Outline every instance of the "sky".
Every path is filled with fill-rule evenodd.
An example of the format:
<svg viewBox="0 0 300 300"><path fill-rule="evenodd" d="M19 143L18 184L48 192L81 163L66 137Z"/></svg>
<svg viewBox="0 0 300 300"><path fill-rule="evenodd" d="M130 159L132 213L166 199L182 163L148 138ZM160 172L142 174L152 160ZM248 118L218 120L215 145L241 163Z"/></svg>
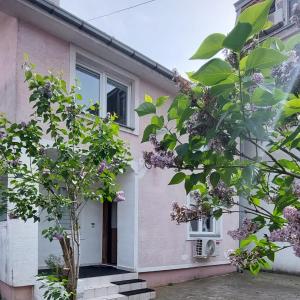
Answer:
<svg viewBox="0 0 300 300"><path fill-rule="evenodd" d="M203 62L189 60L201 43L209 34L217 32L223 33L227 33L233 28L235 20L235 12L233 4L237 0L156 0L156 1L113 15L94 20L89 23L110 35L161 64L170 69L176 68L182 75L186 72L197 70ZM137 4L146 1L144 0L61 0L61 6L82 19L86 20Z"/></svg>

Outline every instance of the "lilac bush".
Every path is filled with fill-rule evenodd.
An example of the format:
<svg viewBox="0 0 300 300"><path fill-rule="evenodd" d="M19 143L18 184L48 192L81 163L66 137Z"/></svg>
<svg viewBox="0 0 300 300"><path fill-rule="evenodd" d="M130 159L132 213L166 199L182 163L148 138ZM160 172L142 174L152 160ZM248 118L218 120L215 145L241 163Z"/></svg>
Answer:
<svg viewBox="0 0 300 300"><path fill-rule="evenodd" d="M172 169L175 173L169 184L184 184L187 195L198 191L197 202L188 206L174 203L171 218L178 223L184 223L203 218L210 215L217 219L226 214L242 213L247 216L240 228L228 232L232 237L241 241L240 248L229 254L232 262L255 273L264 268L268 268L275 258L277 252L288 247L292 247L297 257L299 252L299 222L297 218L300 211L299 186L298 181L300 180L299 131L300 108L298 95L300 95L300 39L298 34L285 42L275 37L267 37L261 40L260 32L265 29L273 0L265 0L255 4L244 10L238 18L234 29L227 35L216 33L207 37L191 59L208 59L196 72L189 73L190 82L175 73L174 79L178 87L178 93L169 105L167 115L161 113L160 108L167 101L162 101L163 97L141 104L136 110L140 117L152 114L151 122L144 130L143 142L150 141L154 151L147 151L144 156L146 166ZM225 54L225 58L214 57L220 50ZM286 245L275 243L279 241L286 241ZM270 234L260 234L262 229ZM293 9L296 14L299 7Z"/></svg>

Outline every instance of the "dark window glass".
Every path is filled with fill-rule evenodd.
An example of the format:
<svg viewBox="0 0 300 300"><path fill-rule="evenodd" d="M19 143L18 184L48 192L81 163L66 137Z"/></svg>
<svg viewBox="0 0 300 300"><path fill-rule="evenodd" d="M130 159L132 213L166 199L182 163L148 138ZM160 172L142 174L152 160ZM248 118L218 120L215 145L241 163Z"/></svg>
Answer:
<svg viewBox="0 0 300 300"><path fill-rule="evenodd" d="M0 192L0 222L8 220L7 219L7 201L6 197L4 197L2 193L4 191L1 189ZM6 176L0 176L0 182L1 188L8 188L8 177Z"/></svg>
<svg viewBox="0 0 300 300"><path fill-rule="evenodd" d="M191 231L194 232L198 232L199 230L199 222L198 220L194 220L190 222L191 227Z"/></svg>
<svg viewBox="0 0 300 300"><path fill-rule="evenodd" d="M271 14L275 12L276 8L275 1L274 1L270 9L269 14Z"/></svg>
<svg viewBox="0 0 300 300"><path fill-rule="evenodd" d="M126 125L127 125L127 114L128 88L125 86L117 82L110 79L108 79L107 82L107 86L106 90L107 96L107 112L112 113L116 113L117 117L116 121L121 124Z"/></svg>
<svg viewBox="0 0 300 300"><path fill-rule="evenodd" d="M300 0L288 0L288 13L289 11L288 19L292 17L292 9L295 3L296 4L300 4Z"/></svg>
<svg viewBox="0 0 300 300"><path fill-rule="evenodd" d="M209 216L210 217L203 218L202 221L202 232L214 232L213 223L213 217Z"/></svg>
<svg viewBox="0 0 300 300"><path fill-rule="evenodd" d="M91 114L98 115L99 115L100 93L100 75L77 65L76 70L76 78L78 82L80 88L79 93L82 97L82 101L77 102L80 104L85 105L87 112L88 110Z"/></svg>

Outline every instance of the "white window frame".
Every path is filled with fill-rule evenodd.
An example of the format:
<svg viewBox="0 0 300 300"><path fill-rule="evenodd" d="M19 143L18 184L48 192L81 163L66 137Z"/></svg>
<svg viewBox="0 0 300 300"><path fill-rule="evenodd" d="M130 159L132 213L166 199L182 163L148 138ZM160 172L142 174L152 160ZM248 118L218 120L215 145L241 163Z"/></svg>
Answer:
<svg viewBox="0 0 300 300"><path fill-rule="evenodd" d="M117 123L121 126L124 127L130 127L130 111L131 87L130 85L123 82L115 77L110 75L106 73L102 73L95 69L91 68L91 67L81 63L77 63L75 69L76 67L76 72L78 67L84 70L89 71L98 75L100 83L99 86L100 91L99 92L100 97L99 101L99 116L103 118L105 118L105 117L107 113L107 83L109 79L126 87L127 89L126 110L126 124Z"/></svg>
<svg viewBox="0 0 300 300"><path fill-rule="evenodd" d="M139 104L139 85L140 81L139 78L132 74L84 50L73 45L71 45L70 56L70 80L71 84L76 84L76 65L100 75L100 116L105 118L107 109L107 100L106 89L107 79L110 79L127 87L127 108L126 117L127 125L119 124L121 131L138 136L139 134L139 122L137 114L134 114L134 108ZM101 98L105 100L101 102ZM84 61L81 61L83 57Z"/></svg>
<svg viewBox="0 0 300 300"><path fill-rule="evenodd" d="M221 218L217 220L213 217L213 231L211 232L204 232L200 229L202 229L202 219L199 219L198 222L198 231L192 231L191 228L191 222L188 222L187 225L187 240L196 240L200 238L210 237L221 238L222 238L221 234L222 222L222 216ZM191 203L191 198L190 193L187 197L187 207L190 207Z"/></svg>

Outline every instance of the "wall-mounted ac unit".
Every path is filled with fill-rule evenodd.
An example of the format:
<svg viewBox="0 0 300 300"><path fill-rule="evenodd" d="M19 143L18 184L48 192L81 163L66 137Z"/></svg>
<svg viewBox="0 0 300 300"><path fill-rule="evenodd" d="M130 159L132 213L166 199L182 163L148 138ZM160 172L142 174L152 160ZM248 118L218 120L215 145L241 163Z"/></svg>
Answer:
<svg viewBox="0 0 300 300"><path fill-rule="evenodd" d="M193 248L193 257L196 258L206 258L211 257L218 256L220 252L220 241L215 239L203 238L204 239L199 239L194 241Z"/></svg>
<svg viewBox="0 0 300 300"><path fill-rule="evenodd" d="M274 27L277 23L284 22L284 13L282 8L276 10L271 14L269 16L269 21L271 21Z"/></svg>

